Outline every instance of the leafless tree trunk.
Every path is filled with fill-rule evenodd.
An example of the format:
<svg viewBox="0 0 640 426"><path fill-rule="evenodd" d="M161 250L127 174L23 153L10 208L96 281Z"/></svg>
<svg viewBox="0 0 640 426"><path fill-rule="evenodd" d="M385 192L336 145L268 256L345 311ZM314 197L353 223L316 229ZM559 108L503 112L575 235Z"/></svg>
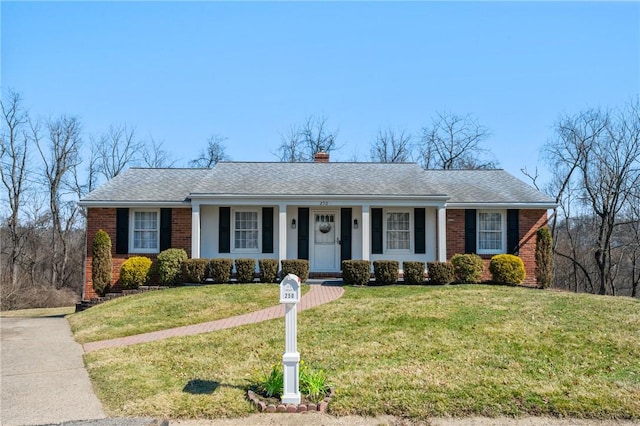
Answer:
<svg viewBox="0 0 640 426"><path fill-rule="evenodd" d="M167 151L163 149L163 142L156 142L155 139L151 138L145 145L142 151L142 161L146 167L155 168L170 168L174 167L178 160L170 160L170 155Z"/></svg>
<svg viewBox="0 0 640 426"><path fill-rule="evenodd" d="M372 144L371 149L371 160L374 162L388 163L399 162L406 162L411 161L412 149L412 137L406 130L402 129L397 132L390 128L383 130L379 130L375 140Z"/></svg>
<svg viewBox="0 0 640 426"><path fill-rule="evenodd" d="M6 190L8 211L6 228L2 227L8 235L2 238L5 242L2 246L3 251L8 248L8 255L9 281L2 283L13 292L18 288L18 270L20 258L24 252L23 235L20 225L20 216L23 205L28 183L28 175L29 171L27 167L28 149L28 140L26 130L28 119L27 113L23 109L21 97L17 92L9 91L6 102L0 101L3 121L0 146L0 177Z"/></svg>
<svg viewBox="0 0 640 426"><path fill-rule="evenodd" d="M227 139L227 138L218 134L214 134L207 140L207 148L201 152L200 156L194 160L190 161L189 163L191 167L204 168L211 168L220 161L224 161L229 159L225 151L226 149L224 143Z"/></svg>
<svg viewBox="0 0 640 426"><path fill-rule="evenodd" d="M105 179L109 180L121 173L124 169L137 161L144 146L144 144L136 140L134 128L129 128L125 125L120 125L116 126L110 126L108 130L97 139L92 140L92 157L95 157L96 170L103 175Z"/></svg>
<svg viewBox="0 0 640 426"><path fill-rule="evenodd" d="M491 155L489 151L483 147L483 143L491 136L490 130L481 125L470 115L461 116L445 112L439 114L432 120L432 124L422 129L422 137L420 151L422 166L426 169L490 169L498 166L495 160L482 158Z"/></svg>

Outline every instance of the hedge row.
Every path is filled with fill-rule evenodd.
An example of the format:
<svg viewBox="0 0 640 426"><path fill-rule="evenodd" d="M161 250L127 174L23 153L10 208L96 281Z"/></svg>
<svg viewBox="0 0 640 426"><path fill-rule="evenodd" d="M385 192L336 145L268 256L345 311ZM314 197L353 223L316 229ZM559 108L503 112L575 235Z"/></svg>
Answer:
<svg viewBox="0 0 640 426"><path fill-rule="evenodd" d="M428 274L428 283L444 285L454 282L463 283L480 283L484 268L484 264L481 257L475 254L458 254L453 256L450 262L427 262L426 267ZM396 284L399 280L399 261L381 260L373 261L374 281L370 279L371 262L364 260L347 260L342 262L342 277L345 284L358 285L385 285ZM500 284L521 284L526 276L524 264L519 257L507 254L495 255L491 260L489 269L492 275L493 282ZM413 261L403 261L403 278L405 284L425 284L425 266L425 262Z"/></svg>

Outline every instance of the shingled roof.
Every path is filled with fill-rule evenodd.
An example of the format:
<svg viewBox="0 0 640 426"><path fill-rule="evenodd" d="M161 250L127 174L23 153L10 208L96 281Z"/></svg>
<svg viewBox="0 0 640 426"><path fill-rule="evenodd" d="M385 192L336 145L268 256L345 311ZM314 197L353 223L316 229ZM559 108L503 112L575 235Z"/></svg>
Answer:
<svg viewBox="0 0 640 426"><path fill-rule="evenodd" d="M451 204L530 204L548 208L554 204L553 200L503 170L424 170L415 163L281 163L257 162L220 162L212 169L153 169L133 168L124 172L89 194L80 201L84 205L183 204L188 205L191 198L223 196L254 197L267 196L271 198L279 196L362 196L378 198L416 197L435 198Z"/></svg>

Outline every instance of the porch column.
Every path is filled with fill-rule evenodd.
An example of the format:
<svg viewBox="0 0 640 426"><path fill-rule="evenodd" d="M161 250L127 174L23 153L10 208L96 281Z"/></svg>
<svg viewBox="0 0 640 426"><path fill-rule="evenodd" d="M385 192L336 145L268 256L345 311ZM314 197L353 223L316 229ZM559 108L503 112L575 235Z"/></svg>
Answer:
<svg viewBox="0 0 640 426"><path fill-rule="evenodd" d="M199 203L192 203L192 224L191 237L192 241L191 250L191 258L200 258L200 235L201 231L200 220L200 207Z"/></svg>
<svg viewBox="0 0 640 426"><path fill-rule="evenodd" d="M362 228L362 260L370 260L370 234L371 230L370 219L370 205L363 205L362 207L361 230Z"/></svg>
<svg viewBox="0 0 640 426"><path fill-rule="evenodd" d="M446 244L446 207L438 207L437 210L437 257L438 261L443 262L447 261Z"/></svg>
<svg viewBox="0 0 640 426"><path fill-rule="evenodd" d="M279 204L278 236L278 257L279 269L281 264L281 260L286 259L287 255L287 224L288 226L287 217L287 204Z"/></svg>

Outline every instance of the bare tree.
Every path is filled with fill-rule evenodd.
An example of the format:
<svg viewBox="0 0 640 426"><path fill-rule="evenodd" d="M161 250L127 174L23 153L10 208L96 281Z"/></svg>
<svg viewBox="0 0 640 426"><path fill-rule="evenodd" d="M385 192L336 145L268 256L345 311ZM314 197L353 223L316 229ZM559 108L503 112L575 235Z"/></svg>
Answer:
<svg viewBox="0 0 640 426"><path fill-rule="evenodd" d="M111 125L108 130L96 139L92 139L92 158L95 157L96 165L96 170L108 180L116 176L129 166L137 161L145 145L136 139L134 128L130 128L125 125Z"/></svg>
<svg viewBox="0 0 640 426"><path fill-rule="evenodd" d="M599 294L616 294L619 284L622 257L621 244L615 241L616 229L629 222L622 219L626 208L630 202L634 202L634 194L640 184L640 110L637 99L622 109L611 111L589 109L573 116L562 116L556 125L556 137L545 146L545 154L554 171L556 198L560 204L560 220L567 231L573 231L573 236L586 240L579 244L575 238L568 238L564 244L561 237L555 253L569 260L574 268L580 271L591 288ZM576 209L580 215L573 214Z"/></svg>
<svg viewBox="0 0 640 426"><path fill-rule="evenodd" d="M280 161L287 162L313 161L316 153L321 152L330 153L337 149L337 140L338 130L330 131L327 127L327 118L323 116L318 117L314 116L308 116L300 126L292 126L287 134L282 136L282 140L277 152Z"/></svg>
<svg viewBox="0 0 640 426"><path fill-rule="evenodd" d="M142 150L142 161L146 167L157 168L170 168L174 167L178 160L171 160L170 155L167 151L163 149L163 142L157 142L154 138L150 138L149 142L145 144Z"/></svg>
<svg viewBox="0 0 640 426"><path fill-rule="evenodd" d="M481 125L469 114L460 116L449 112L439 113L432 121L432 125L422 128L422 137L420 151L422 166L426 169L488 169L497 167L497 161L484 157L491 157L490 151L483 147L483 143L492 135L489 129Z"/></svg>
<svg viewBox="0 0 640 426"><path fill-rule="evenodd" d="M58 288L66 286L73 286L73 281L68 268L72 251L71 239L79 212L77 204L77 169L81 162L79 153L81 146L81 126L77 117L63 116L55 120L48 120L46 124L46 137L41 137L38 124L32 124L32 134L43 163L44 184L48 195L51 233L50 282Z"/></svg>
<svg viewBox="0 0 640 426"><path fill-rule="evenodd" d="M6 102L0 101L3 122L0 137L0 177L6 192L8 209L6 223L3 227L3 233L8 233L3 238L2 250L8 250L6 261L1 263L8 265L9 277L8 283L3 280L3 297L8 297L19 288L18 282L19 262L25 251L24 242L24 233L20 226L20 214L25 201L25 193L28 189L28 182L29 170L27 166L28 152L28 140L26 128L28 116L22 105L22 100L20 94L10 90L6 97Z"/></svg>
<svg viewBox="0 0 640 426"><path fill-rule="evenodd" d="M412 149L412 137L404 128L398 131L388 128L384 130L379 130L375 140L372 144L370 152L371 160L374 162L388 163L399 162L406 162L411 161Z"/></svg>
<svg viewBox="0 0 640 426"><path fill-rule="evenodd" d="M228 160L229 158L226 152L225 142L229 138L213 133L207 141L207 148L200 153L199 157L189 162L191 167L204 168L210 168L219 162Z"/></svg>

